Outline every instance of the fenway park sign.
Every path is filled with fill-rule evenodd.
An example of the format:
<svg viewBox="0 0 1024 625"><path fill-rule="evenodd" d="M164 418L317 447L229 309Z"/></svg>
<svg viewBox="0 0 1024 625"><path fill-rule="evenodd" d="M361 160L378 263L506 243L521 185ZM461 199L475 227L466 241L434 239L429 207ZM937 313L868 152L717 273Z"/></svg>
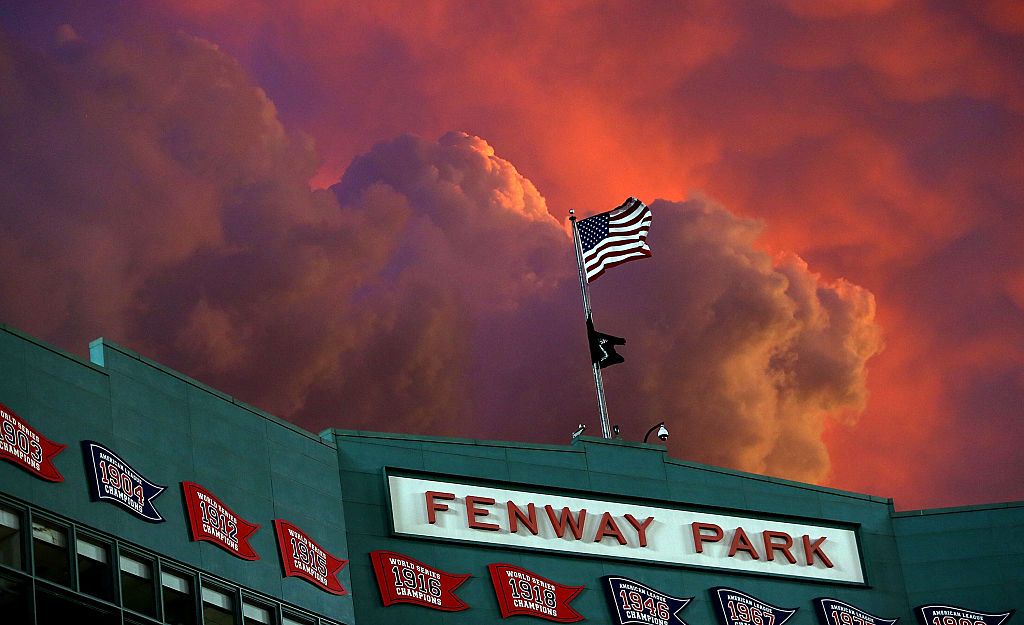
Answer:
<svg viewBox="0 0 1024 625"><path fill-rule="evenodd" d="M396 534L540 550L571 553L575 555L616 558L850 583L865 583L857 535L854 530L695 511L455 483L424 478L387 475L393 528Z"/></svg>

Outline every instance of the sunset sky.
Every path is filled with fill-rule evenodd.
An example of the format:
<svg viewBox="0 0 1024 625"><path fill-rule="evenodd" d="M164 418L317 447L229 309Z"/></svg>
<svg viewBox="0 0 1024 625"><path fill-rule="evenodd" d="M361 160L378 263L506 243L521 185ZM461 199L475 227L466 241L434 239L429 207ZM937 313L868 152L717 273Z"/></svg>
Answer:
<svg viewBox="0 0 1024 625"><path fill-rule="evenodd" d="M611 419L631 441L664 419L674 457L894 498L899 510L1024 499L1024 5L1017 1L822 0L641 2L359 2L228 0L50 2L14 0L0 6L0 321L77 354L100 335L313 431L331 427L562 444L581 421L600 434L575 264L566 226L569 208L586 217L636 196L652 206L651 257L609 270L590 289L597 330L627 338L624 364L604 370Z"/></svg>

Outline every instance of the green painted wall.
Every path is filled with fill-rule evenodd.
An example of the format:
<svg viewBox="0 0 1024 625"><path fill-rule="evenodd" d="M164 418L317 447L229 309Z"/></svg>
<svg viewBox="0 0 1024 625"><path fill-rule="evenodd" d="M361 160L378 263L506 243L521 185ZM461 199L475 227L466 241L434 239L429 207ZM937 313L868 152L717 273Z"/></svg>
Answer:
<svg viewBox="0 0 1024 625"><path fill-rule="evenodd" d="M98 339L90 345L91 364L51 348L9 328L0 326L0 401L49 439L69 445L54 461L66 481L51 485L7 462L0 462L0 491L267 595L343 622L352 623L352 598L332 596L297 578L283 578L272 523L274 517L289 520L307 532L327 550L342 557L348 552L335 448L311 434L259 411L123 348ZM80 441L89 439L104 444L152 481L169 488L154 501L167 522L151 525L108 503L90 501ZM191 542L179 482L188 480L202 484L242 517L261 526L250 542L262 559L252 562L243 561L207 542ZM346 588L350 586L347 569L339 577Z"/></svg>
<svg viewBox="0 0 1024 625"><path fill-rule="evenodd" d="M1024 503L895 514L890 500L669 459L662 447L584 437L569 445L540 445L331 430L318 437L246 405L123 348L101 340L90 345L91 363L55 350L12 329L0 326L0 400L47 437L70 446L55 461L67 481L54 485L35 478L11 464L0 461L0 491L250 588L337 620L355 625L500 623L501 619L485 566L496 561L515 564L562 583L588 587L572 604L591 624L612 622L597 579L610 573L627 576L672 594L696 597L683 613L689 625L715 625L708 587L732 586L780 606L800 608L787 625L818 625L811 600L830 595L884 617L900 617L902 625L915 625L911 609L920 603L950 603L990 612L1024 607ZM781 520L854 526L859 534L868 586L855 586L519 550L390 536L384 467L433 473L443 480L467 482L499 480L512 489L562 493ZM462 613L444 613L408 605L382 607L368 554L376 549L391 549L448 571L473 576L457 592L472 608ZM156 502L168 522L148 524L109 504L90 502L79 441L85 438L106 444L150 479L170 487ZM180 480L196 480L246 519L263 525L251 542L263 559L250 563L234 558L211 544L190 542L180 492ZM341 598L322 592L303 580L282 577L271 521L274 517L293 521L334 554L352 560L338 577L354 594Z"/></svg>

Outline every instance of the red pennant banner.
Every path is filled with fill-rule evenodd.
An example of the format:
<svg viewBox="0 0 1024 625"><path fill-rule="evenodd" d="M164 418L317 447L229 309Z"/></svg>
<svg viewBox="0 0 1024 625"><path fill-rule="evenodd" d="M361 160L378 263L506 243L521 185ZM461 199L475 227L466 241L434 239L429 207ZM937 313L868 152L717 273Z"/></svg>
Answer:
<svg viewBox="0 0 1024 625"><path fill-rule="evenodd" d="M259 529L260 525L250 523L241 518L206 489L195 483L186 481L181 483L189 517L192 540L211 542L238 557L250 561L260 559L247 540Z"/></svg>
<svg viewBox="0 0 1024 625"><path fill-rule="evenodd" d="M470 607L453 593L470 575L450 574L398 553L378 550L370 553L383 603L388 606L398 603L409 603L443 611L460 611Z"/></svg>
<svg viewBox="0 0 1024 625"><path fill-rule="evenodd" d="M293 576L302 578L330 593L338 595L346 595L347 591L336 577L338 573L349 561L337 558L329 553L296 526L282 519L273 519L282 563L286 576Z"/></svg>
<svg viewBox="0 0 1024 625"><path fill-rule="evenodd" d="M63 482L64 478L53 464L53 458L67 447L66 445L53 442L44 437L7 407L0 403L0 457L11 462L42 479L53 482Z"/></svg>
<svg viewBox="0 0 1024 625"><path fill-rule="evenodd" d="M537 575L525 569L506 564L490 564L488 566L503 618L507 618L514 615L528 615L556 622L567 623L581 621L584 617L570 607L569 603L583 590L584 586L565 586Z"/></svg>

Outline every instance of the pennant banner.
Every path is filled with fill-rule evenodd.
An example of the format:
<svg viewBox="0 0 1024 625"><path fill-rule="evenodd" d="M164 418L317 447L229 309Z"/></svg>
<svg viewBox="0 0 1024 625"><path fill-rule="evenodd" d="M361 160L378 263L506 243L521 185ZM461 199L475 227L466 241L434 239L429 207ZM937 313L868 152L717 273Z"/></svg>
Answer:
<svg viewBox="0 0 1024 625"><path fill-rule="evenodd" d="M781 625L797 612L797 608L789 609L778 607L747 594L734 589L722 587L718 587L708 590L716 600L714 606L722 625Z"/></svg>
<svg viewBox="0 0 1024 625"><path fill-rule="evenodd" d="M631 579L615 576L606 576L601 579L606 583L604 587L613 612L619 625L633 624L652 625L687 625L679 614L692 599L676 597L665 594Z"/></svg>
<svg viewBox="0 0 1024 625"><path fill-rule="evenodd" d="M0 404L0 458L7 460L38 477L51 482L63 482L64 478L53 464L53 458L67 447L65 445L50 441L26 423L16 414L4 405Z"/></svg>
<svg viewBox="0 0 1024 625"><path fill-rule="evenodd" d="M958 607L943 605L925 605L917 607L915 611L922 625L1002 625L1016 610L1012 610L1002 613L989 613Z"/></svg>
<svg viewBox="0 0 1024 625"><path fill-rule="evenodd" d="M108 448L91 441L83 441L82 444L92 495L94 501L105 501L121 506L133 514L147 521L157 523L166 521L154 506L154 499L167 488L149 481Z"/></svg>
<svg viewBox="0 0 1024 625"><path fill-rule="evenodd" d="M294 525L281 519L274 519L274 524L283 568L286 576L293 576L302 578L330 593L338 595L346 595L347 591L336 578L338 573L349 561L340 559L330 554Z"/></svg>
<svg viewBox="0 0 1024 625"><path fill-rule="evenodd" d="M453 593L470 575L450 574L398 553L378 550L370 553L383 603L386 607L398 603L409 603L443 611L460 611L470 607Z"/></svg>
<svg viewBox="0 0 1024 625"><path fill-rule="evenodd" d="M507 618L514 615L527 615L556 622L565 623L581 621L584 617L571 608L569 603L583 590L584 586L565 586L537 575L525 569L506 564L489 564L488 567L503 618Z"/></svg>
<svg viewBox="0 0 1024 625"><path fill-rule="evenodd" d="M235 556L247 560L258 560L259 556L247 541L261 526L245 521L203 487L195 483L186 481L181 483L189 517L192 540L212 542Z"/></svg>
<svg viewBox="0 0 1024 625"><path fill-rule="evenodd" d="M900 618L887 619L873 615L859 608L832 598L817 598L815 604L822 625L894 625Z"/></svg>

